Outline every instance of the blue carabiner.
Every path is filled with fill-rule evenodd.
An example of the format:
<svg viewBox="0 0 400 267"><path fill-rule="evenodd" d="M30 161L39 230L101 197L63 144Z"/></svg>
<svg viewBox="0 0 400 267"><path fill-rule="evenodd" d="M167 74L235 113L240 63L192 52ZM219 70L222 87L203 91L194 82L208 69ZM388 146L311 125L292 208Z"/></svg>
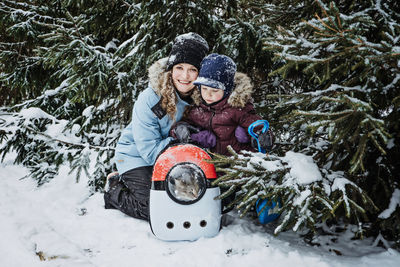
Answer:
<svg viewBox="0 0 400 267"><path fill-rule="evenodd" d="M266 153L266 150L261 147L258 138L259 134L254 133L254 128L258 126L263 125L263 127L261 131L261 133L265 133L269 128L269 122L266 120L258 120L254 122L248 127L248 133L253 137L254 137L257 142L259 152Z"/></svg>

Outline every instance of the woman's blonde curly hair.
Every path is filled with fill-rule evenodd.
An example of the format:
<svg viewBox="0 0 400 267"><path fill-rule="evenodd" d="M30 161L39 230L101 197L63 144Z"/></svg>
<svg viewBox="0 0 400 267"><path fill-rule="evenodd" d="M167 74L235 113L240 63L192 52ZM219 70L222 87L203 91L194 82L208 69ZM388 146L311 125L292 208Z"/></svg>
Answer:
<svg viewBox="0 0 400 267"><path fill-rule="evenodd" d="M165 72L159 80L158 83L158 88L160 88L161 104L161 106L163 109L172 120L175 120L175 115L177 110L176 106L178 101L172 79L172 70Z"/></svg>

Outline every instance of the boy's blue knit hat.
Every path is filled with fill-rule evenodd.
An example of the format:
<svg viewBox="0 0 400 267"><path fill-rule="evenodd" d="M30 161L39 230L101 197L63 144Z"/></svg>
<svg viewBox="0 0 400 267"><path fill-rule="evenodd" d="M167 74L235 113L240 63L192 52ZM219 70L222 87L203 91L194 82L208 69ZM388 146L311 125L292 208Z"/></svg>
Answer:
<svg viewBox="0 0 400 267"><path fill-rule="evenodd" d="M224 97L228 96L232 91L234 87L234 78L237 68L235 63L230 57L214 53L207 56L202 60L199 75L197 79L194 82L195 85L203 85L219 89L224 90Z"/></svg>

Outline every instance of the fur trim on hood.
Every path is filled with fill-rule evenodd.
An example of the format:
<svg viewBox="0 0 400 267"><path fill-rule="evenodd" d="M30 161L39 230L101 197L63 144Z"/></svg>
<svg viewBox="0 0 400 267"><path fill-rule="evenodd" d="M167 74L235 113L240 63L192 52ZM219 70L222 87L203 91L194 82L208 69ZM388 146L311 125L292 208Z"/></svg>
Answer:
<svg viewBox="0 0 400 267"><path fill-rule="evenodd" d="M167 72L166 69L168 58L166 57L161 59L160 59L153 63L148 69L148 75L149 83L151 87L156 93L157 95L161 96L161 90L163 83L167 77L168 70Z"/></svg>
<svg viewBox="0 0 400 267"><path fill-rule="evenodd" d="M243 108L248 102L252 100L253 86L250 77L245 74L240 72L236 72L234 79L234 88L232 92L228 97L228 104L236 108ZM203 102L199 90L195 90L192 95L193 101L194 99L194 104L199 105Z"/></svg>

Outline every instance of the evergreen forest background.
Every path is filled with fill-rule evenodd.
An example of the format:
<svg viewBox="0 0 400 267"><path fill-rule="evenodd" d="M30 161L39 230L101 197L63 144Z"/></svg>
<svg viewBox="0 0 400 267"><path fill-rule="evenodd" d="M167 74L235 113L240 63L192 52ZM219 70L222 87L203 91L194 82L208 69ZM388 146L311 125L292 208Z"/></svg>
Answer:
<svg viewBox="0 0 400 267"><path fill-rule="evenodd" d="M355 225L354 237L375 236L384 244L400 249L400 149L400 3L394 0L332 1L321 0L263 1L214 1L48 0L15 1L1 0L0 8L0 153L3 157L11 151L16 151L15 163L25 165L39 185L48 182L57 175L59 166L70 163L71 173L78 180L83 171L90 177L90 191L102 191L107 173L115 169L111 161L119 134L130 119L132 107L138 94L147 86L147 68L157 59L167 56L175 36L192 31L201 34L209 43L211 51L231 56L238 65L238 70L250 75L255 86L255 103L260 114L269 120L277 139L274 151L262 160L281 162L281 168L275 171L266 171L263 164L255 162L252 154L234 155L230 158L215 155L215 163L225 175L218 179L217 184L229 188L223 197L238 191L232 205L246 213L260 196L283 201L282 218L275 233L290 229L297 231L310 241L320 234L334 234ZM289 169L281 159L290 150L312 156L324 179L308 184L287 184Z"/></svg>

